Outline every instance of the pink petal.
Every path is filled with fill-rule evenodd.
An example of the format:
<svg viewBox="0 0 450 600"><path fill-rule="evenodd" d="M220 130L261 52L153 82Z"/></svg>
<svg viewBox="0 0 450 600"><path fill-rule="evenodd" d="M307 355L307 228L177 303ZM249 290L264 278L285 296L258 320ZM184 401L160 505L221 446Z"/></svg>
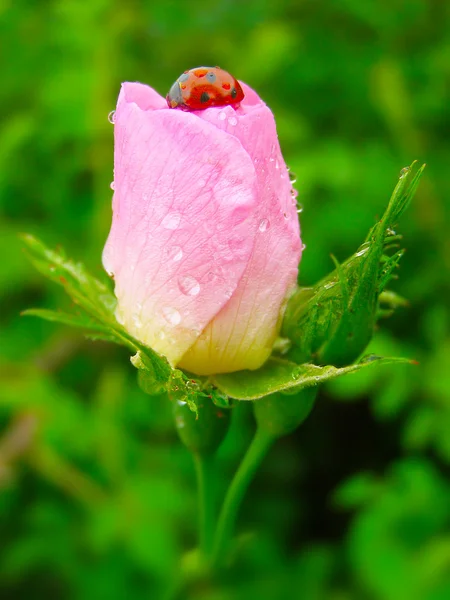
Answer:
<svg viewBox="0 0 450 600"><path fill-rule="evenodd" d="M239 140L193 114L162 107L161 97L148 87L137 84L124 84L119 99L115 117L115 191L113 201L113 224L104 253L104 267L114 275L118 302L118 318L134 336L168 357L175 365L194 343L202 331L224 307L237 288L252 253L259 222L257 211L258 196L255 169L252 161Z"/></svg>
<svg viewBox="0 0 450 600"><path fill-rule="evenodd" d="M240 141L253 160L257 174L258 184L258 200L254 214L258 223L258 229L251 258L237 289L228 303L209 325L194 345L183 358L180 365L201 374L228 372L238 369L259 367L269 355L277 333L287 295L296 282L301 251L301 245L296 203L286 167L280 151L273 115L266 105L257 102L257 94L250 95L246 85L246 92L249 103L236 111L232 107L212 108L195 114L201 118L224 130Z"/></svg>
<svg viewBox="0 0 450 600"><path fill-rule="evenodd" d="M166 100L152 88L146 85L136 82L123 84L120 92L118 102L118 106L124 103L130 103L134 102L143 111L158 109L167 109L168 107Z"/></svg>

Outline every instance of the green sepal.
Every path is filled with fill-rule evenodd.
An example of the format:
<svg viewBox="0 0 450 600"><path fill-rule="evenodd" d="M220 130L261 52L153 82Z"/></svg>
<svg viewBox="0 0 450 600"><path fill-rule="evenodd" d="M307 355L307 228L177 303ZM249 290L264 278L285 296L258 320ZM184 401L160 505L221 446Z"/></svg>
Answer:
<svg viewBox="0 0 450 600"><path fill-rule="evenodd" d="M307 418L313 408L318 391L318 386L304 388L299 391L287 391L275 393L264 397L253 403L253 408L255 416L259 429L264 431L275 438L290 434Z"/></svg>
<svg viewBox="0 0 450 600"><path fill-rule="evenodd" d="M321 366L310 364L299 365L288 360L272 357L260 369L253 371L246 370L233 373L216 375L211 379L217 388L230 397L239 400L258 400L270 394L289 391L295 393L305 388L317 385L340 376L355 372L375 364L382 365L394 363L400 363L415 364L410 359L382 357L372 355L362 358L358 363L348 366L339 368L331 365Z"/></svg>
<svg viewBox="0 0 450 600"><path fill-rule="evenodd" d="M398 249L392 256L388 254L393 248L397 248L400 237L392 230L398 219L406 208L415 192L425 166L418 168L414 162L409 168L403 169L398 183L382 218L371 230L359 250L343 263L339 265L335 259L336 268L326 277L313 287L300 289L289 299L282 328L282 335L293 342L293 346L286 356L298 363L311 362L322 365L331 364L338 366L348 365L358 358L367 346L372 337L379 311L379 298L404 252Z"/></svg>

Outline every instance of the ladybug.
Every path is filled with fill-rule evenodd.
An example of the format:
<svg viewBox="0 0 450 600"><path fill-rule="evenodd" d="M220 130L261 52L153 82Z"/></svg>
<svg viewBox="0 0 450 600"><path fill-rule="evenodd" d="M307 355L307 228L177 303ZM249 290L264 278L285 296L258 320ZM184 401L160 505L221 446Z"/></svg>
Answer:
<svg viewBox="0 0 450 600"><path fill-rule="evenodd" d="M199 67L184 72L175 82L170 89L166 97L169 108L177 108L188 111L194 111L203 109L214 106L237 105L243 100L244 94L239 82L230 74L224 70L217 67Z"/></svg>

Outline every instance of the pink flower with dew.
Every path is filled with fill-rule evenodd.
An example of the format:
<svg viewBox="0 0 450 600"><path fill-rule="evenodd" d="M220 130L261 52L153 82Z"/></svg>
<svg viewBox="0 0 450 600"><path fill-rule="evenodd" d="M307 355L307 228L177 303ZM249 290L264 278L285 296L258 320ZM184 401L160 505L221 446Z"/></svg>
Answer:
<svg viewBox="0 0 450 600"><path fill-rule="evenodd" d="M168 108L166 100L149 87L139 83L123 83L114 117L115 131L113 217L111 230L103 254L104 267L114 278L118 303L117 318L132 335L168 358L169 362L200 375L259 368L268 357L277 335L286 301L296 282L301 251L301 244L295 196L279 146L274 118L270 110L254 91L241 82L245 96L239 107L212 107L202 111L188 112Z"/></svg>

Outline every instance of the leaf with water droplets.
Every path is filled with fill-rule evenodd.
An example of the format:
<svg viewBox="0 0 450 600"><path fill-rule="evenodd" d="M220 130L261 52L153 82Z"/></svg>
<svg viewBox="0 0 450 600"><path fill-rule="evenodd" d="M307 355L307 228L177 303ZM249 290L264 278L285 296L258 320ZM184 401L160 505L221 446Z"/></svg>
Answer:
<svg viewBox="0 0 450 600"><path fill-rule="evenodd" d="M116 300L111 289L111 283L105 277L104 281L92 276L81 263L76 263L67 258L63 250L53 251L31 235L22 235L28 256L32 263L42 274L63 287L66 292L77 306L77 314L40 309L31 309L23 312L24 315L35 316L51 321L58 322L82 329L88 337L116 342L130 349L139 359L132 363L139 369L146 372L147 386L153 385L154 389L158 390L167 385L173 370L166 359L131 336L115 318Z"/></svg>
<svg viewBox="0 0 450 600"><path fill-rule="evenodd" d="M424 167L417 168L414 162L408 170L403 170L382 219L371 229L365 241L353 255L340 265L334 258L336 269L327 276L306 293L300 288L289 301L282 329L282 335L292 340L293 346L288 356L296 362L312 361L318 364L331 364L342 366L352 363L364 350L371 339L379 312L379 296L383 291L399 262L403 251L396 248L400 237L393 231L398 219L408 205L416 189ZM392 249L396 249L395 253L391 255Z"/></svg>
<svg viewBox="0 0 450 600"><path fill-rule="evenodd" d="M338 377L358 371L362 369L376 364L383 365L398 363L415 364L412 360L401 358L387 358L371 355L364 358L358 363L340 368L331 365L321 366L310 364L299 365L280 358L271 358L260 369L253 371L241 371L233 373L216 375L212 379L214 383L221 391L229 396L238 400L255 400L277 392L298 392L305 388L317 385Z"/></svg>

